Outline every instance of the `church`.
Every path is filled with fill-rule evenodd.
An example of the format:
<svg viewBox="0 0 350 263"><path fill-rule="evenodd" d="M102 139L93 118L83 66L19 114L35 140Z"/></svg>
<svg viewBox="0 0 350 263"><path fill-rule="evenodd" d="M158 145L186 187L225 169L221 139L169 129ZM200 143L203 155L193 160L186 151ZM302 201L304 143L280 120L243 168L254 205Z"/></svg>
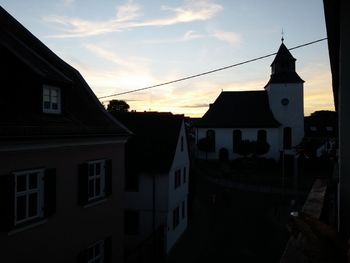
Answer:
<svg viewBox="0 0 350 263"><path fill-rule="evenodd" d="M208 111L203 116L196 124L197 159L234 159L252 154L267 158L271 158L278 160L283 152L287 154L293 154L293 148L299 144L303 138L304 134L304 126L303 81L297 73L295 67L296 60L285 45L282 37L282 42L276 55L271 65L271 73L270 78L263 90L245 91L223 91L217 98L214 103L210 104Z"/></svg>

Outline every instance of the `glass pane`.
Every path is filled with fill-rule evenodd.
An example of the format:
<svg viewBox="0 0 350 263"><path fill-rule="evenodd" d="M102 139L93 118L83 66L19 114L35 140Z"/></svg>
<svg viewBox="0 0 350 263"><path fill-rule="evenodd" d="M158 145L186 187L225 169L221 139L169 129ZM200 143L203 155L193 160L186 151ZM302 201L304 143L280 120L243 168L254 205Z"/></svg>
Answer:
<svg viewBox="0 0 350 263"><path fill-rule="evenodd" d="M52 103L52 109L57 110L58 108L58 104L56 103Z"/></svg>
<svg viewBox="0 0 350 263"><path fill-rule="evenodd" d="M89 180L89 189L88 190L89 194L89 198L94 197L94 180Z"/></svg>
<svg viewBox="0 0 350 263"><path fill-rule="evenodd" d="M96 163L96 175L100 175L101 173L101 163Z"/></svg>
<svg viewBox="0 0 350 263"><path fill-rule="evenodd" d="M57 105L58 99L57 97L51 97L51 101L52 103L56 103Z"/></svg>
<svg viewBox="0 0 350 263"><path fill-rule="evenodd" d="M37 188L37 182L38 174L36 173L33 173L29 174L29 189L33 189Z"/></svg>
<svg viewBox="0 0 350 263"><path fill-rule="evenodd" d="M17 216L16 220L18 221L26 218L26 196L20 196L16 198L16 202L17 207L16 212Z"/></svg>
<svg viewBox="0 0 350 263"><path fill-rule="evenodd" d="M27 187L26 186L26 182L27 176L25 175L20 175L22 176L17 176L17 192L25 191Z"/></svg>
<svg viewBox="0 0 350 263"><path fill-rule="evenodd" d="M50 92L48 88L43 88L43 95L45 96L49 96Z"/></svg>
<svg viewBox="0 0 350 263"><path fill-rule="evenodd" d="M100 178L97 178L95 182L96 182L95 187L96 185L96 191L95 192L96 196L99 196L101 192L100 189L101 191L100 187L101 189L101 183L99 182L101 182Z"/></svg>
<svg viewBox="0 0 350 263"><path fill-rule="evenodd" d="M51 89L51 97L54 98L52 97L57 97L58 95L58 93L56 89Z"/></svg>
<svg viewBox="0 0 350 263"><path fill-rule="evenodd" d="M89 176L94 176L94 164L90 164L89 167Z"/></svg>
<svg viewBox="0 0 350 263"><path fill-rule="evenodd" d="M29 211L29 217L36 216L38 213L38 197L37 193L33 193L29 195L29 206L28 211L29 209L28 213Z"/></svg>
<svg viewBox="0 0 350 263"><path fill-rule="evenodd" d="M51 106L50 102L46 101L44 101L44 108L46 109L50 109L50 104Z"/></svg>

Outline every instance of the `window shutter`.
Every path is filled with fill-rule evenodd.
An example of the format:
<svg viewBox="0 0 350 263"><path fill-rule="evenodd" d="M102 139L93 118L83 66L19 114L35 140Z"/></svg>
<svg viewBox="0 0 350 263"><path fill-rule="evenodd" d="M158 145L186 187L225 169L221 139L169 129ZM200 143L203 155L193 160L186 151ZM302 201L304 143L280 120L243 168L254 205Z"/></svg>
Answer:
<svg viewBox="0 0 350 263"><path fill-rule="evenodd" d="M112 161L110 160L106 160L105 163L105 194L106 196L110 196L112 193Z"/></svg>
<svg viewBox="0 0 350 263"><path fill-rule="evenodd" d="M0 175L0 231L2 232L6 232L11 230L14 226L14 198L15 182L13 173L8 175Z"/></svg>
<svg viewBox="0 0 350 263"><path fill-rule="evenodd" d="M44 216L47 217L53 215L56 211L56 169L46 169L44 175Z"/></svg>
<svg viewBox="0 0 350 263"><path fill-rule="evenodd" d="M83 205L87 204L88 200L88 164L86 163L82 164L80 164L78 168L78 203L79 205Z"/></svg>
<svg viewBox="0 0 350 263"><path fill-rule="evenodd" d="M112 261L112 237L110 236L106 238L105 237L104 244L104 262L107 263L111 263Z"/></svg>
<svg viewBox="0 0 350 263"><path fill-rule="evenodd" d="M88 250L86 249L81 251L78 254L77 259L77 263L87 263L88 261Z"/></svg>

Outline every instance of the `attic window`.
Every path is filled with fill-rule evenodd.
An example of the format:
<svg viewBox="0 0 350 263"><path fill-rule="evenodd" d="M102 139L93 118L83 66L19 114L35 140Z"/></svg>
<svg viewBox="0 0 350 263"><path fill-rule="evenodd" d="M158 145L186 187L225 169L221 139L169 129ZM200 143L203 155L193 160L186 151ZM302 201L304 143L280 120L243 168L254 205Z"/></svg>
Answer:
<svg viewBox="0 0 350 263"><path fill-rule="evenodd" d="M43 88L43 112L45 113L49 113L60 114L61 112L61 92L60 88L52 86L44 85Z"/></svg>

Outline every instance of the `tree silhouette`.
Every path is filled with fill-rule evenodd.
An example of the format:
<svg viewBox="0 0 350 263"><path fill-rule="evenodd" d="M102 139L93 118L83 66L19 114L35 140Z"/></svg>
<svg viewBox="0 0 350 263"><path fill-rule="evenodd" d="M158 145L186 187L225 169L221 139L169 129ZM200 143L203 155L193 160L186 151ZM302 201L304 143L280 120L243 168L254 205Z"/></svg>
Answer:
<svg viewBox="0 0 350 263"><path fill-rule="evenodd" d="M107 107L107 111L110 112L128 112L128 111L130 107L124 100L111 100L108 105Z"/></svg>

